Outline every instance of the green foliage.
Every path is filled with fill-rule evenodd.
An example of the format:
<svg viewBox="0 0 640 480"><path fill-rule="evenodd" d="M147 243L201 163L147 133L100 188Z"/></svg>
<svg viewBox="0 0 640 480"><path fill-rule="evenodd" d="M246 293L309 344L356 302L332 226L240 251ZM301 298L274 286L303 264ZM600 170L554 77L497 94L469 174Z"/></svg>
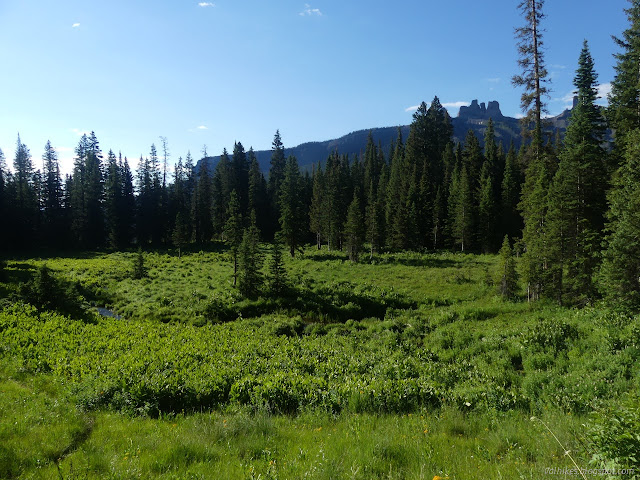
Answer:
<svg viewBox="0 0 640 480"><path fill-rule="evenodd" d="M131 276L133 279L138 280L142 279L146 277L148 273L145 264L145 256L143 252L141 247L139 247L137 252L134 258L132 263Z"/></svg>
<svg viewBox="0 0 640 480"><path fill-rule="evenodd" d="M88 315L84 299L73 284L57 277L46 264L42 264L36 271L33 277L29 282L25 283L20 286L18 298L21 300L34 306L41 312L51 310L77 318L87 317Z"/></svg>
<svg viewBox="0 0 640 480"><path fill-rule="evenodd" d="M518 292L518 275L516 269L516 263L514 258L512 252L508 236L505 235L502 246L499 253L499 259L496 282L500 294L503 298L512 299L516 297Z"/></svg>
<svg viewBox="0 0 640 480"><path fill-rule="evenodd" d="M640 156L640 130L635 130L629 134L625 157L625 161L614 176L613 187L609 195L608 230L609 234L606 238L607 247L604 256L600 279L600 286L610 303L636 311L640 311L640 168L639 160Z"/></svg>
<svg viewBox="0 0 640 480"><path fill-rule="evenodd" d="M610 407L598 412L590 426L589 435L595 453L591 459L591 465L596 468L605 469L613 472L625 470L634 472L633 474L621 475L616 476L612 475L606 478L621 478L636 479L640 477L640 398L633 396L618 405Z"/></svg>
<svg viewBox="0 0 640 480"><path fill-rule="evenodd" d="M283 294L288 287L288 277L286 268L283 261L282 248L283 248L278 235L276 235L271 246L271 254L268 263L268 282L269 288L273 295L279 296Z"/></svg>
<svg viewBox="0 0 640 480"><path fill-rule="evenodd" d="M243 238L239 248L239 264L238 287L240 292L246 297L253 298L260 292L263 281L261 270L263 262L263 257L259 248L259 231L256 225L255 211L251 211L251 224L249 228L244 231Z"/></svg>

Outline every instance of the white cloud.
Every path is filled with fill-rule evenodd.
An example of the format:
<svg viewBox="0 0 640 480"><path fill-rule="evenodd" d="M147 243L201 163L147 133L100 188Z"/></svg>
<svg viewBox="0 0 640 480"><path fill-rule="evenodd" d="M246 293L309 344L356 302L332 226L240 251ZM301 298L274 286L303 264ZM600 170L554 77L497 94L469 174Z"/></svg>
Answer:
<svg viewBox="0 0 640 480"><path fill-rule="evenodd" d="M210 2L199 2L198 4L199 6L204 8L207 7L214 7L215 5L214 3Z"/></svg>
<svg viewBox="0 0 640 480"><path fill-rule="evenodd" d="M486 81L490 83L499 83L501 80L501 78L487 78Z"/></svg>
<svg viewBox="0 0 640 480"><path fill-rule="evenodd" d="M598 103L608 103L608 96L611 92L611 87L612 89L611 83L604 83L606 84L601 84L597 86L598 92L598 97L600 97L600 102Z"/></svg>
<svg viewBox="0 0 640 480"><path fill-rule="evenodd" d="M72 26L72 28L76 28L80 27L80 23L74 23Z"/></svg>
<svg viewBox="0 0 640 480"><path fill-rule="evenodd" d="M298 14L301 16L323 16L322 12L317 8L312 8L309 4L305 4L305 7L303 11Z"/></svg>
<svg viewBox="0 0 640 480"><path fill-rule="evenodd" d="M448 109L457 108L459 108L463 106L469 106L471 102L463 101L459 101L455 102L443 103L442 106Z"/></svg>
<svg viewBox="0 0 640 480"><path fill-rule="evenodd" d="M405 108L405 112L410 112L417 111L419 107L418 105L414 105L416 106L412 106Z"/></svg>
<svg viewBox="0 0 640 480"><path fill-rule="evenodd" d="M197 130L208 130L208 127L207 127L203 125L199 126L198 125Z"/></svg>

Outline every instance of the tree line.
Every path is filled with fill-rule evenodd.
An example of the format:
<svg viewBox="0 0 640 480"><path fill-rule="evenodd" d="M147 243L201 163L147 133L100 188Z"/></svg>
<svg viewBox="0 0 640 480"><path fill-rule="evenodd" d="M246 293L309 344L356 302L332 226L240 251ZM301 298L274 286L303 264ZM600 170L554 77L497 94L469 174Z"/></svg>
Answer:
<svg viewBox="0 0 640 480"><path fill-rule="evenodd" d="M519 6L525 25L516 29L521 73L513 78L514 85L522 87L523 127L524 141L518 151L496 140L493 122L488 120L482 141L470 130L463 143L454 143L450 117L436 96L428 107L423 101L413 116L408 138L399 133L388 152L383 150L370 133L364 152L351 158L336 151L310 172L302 172L295 157L287 157L279 131L274 135L269 175L261 173L255 154L237 141L231 154L225 149L212 172L205 160L196 168L190 152L170 170L167 140L161 137L161 153L152 144L149 156L140 158L134 174L127 159L110 150L105 158L94 133L82 137L76 149L73 173L62 179L56 154L49 141L45 146L41 170L36 170L29 150L18 137L12 172L0 150L0 213L7 228L0 241L5 249L72 246L83 249L173 245L177 248L219 240L229 243L234 261L234 282L240 265L251 262L259 241L282 241L293 257L301 246L312 241L320 248L343 251L355 262L366 253L370 257L384 250L453 249L465 252L495 253L501 247L522 254L521 270L529 299L550 298L565 304L584 305L603 295L636 309L640 307L640 100L637 87L640 77L636 59L640 57L640 0L631 0L627 13L629 26L616 41L620 50L607 109L596 105L598 80L586 40L580 53L574 82L576 101L564 139L544 126L548 76L545 68L542 32L544 0L522 0ZM605 141L607 128L616 132L612 143Z"/></svg>

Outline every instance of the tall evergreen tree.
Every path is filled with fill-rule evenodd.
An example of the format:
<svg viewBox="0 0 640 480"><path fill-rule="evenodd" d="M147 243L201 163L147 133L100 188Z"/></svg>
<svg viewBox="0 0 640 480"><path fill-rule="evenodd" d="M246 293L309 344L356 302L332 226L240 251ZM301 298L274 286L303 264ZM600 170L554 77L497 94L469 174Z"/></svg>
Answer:
<svg viewBox="0 0 640 480"><path fill-rule="evenodd" d="M310 208L310 230L316 235L316 246L319 251L321 248L323 236L326 236L327 217L325 197L325 180L323 171L319 162L318 165L314 170L313 177L312 196Z"/></svg>
<svg viewBox="0 0 640 480"><path fill-rule="evenodd" d="M62 182L57 154L50 141L47 141L43 157L43 169L44 183L42 193L42 205L44 237L49 245L62 245L63 235L63 189Z"/></svg>
<svg viewBox="0 0 640 480"><path fill-rule="evenodd" d="M544 151L542 123L542 115L545 110L543 99L548 93L548 88L544 85L548 82L544 59L541 22L544 18L543 8L544 0L522 0L518 7L525 20L525 26L516 29L516 35L520 57L518 63L522 70L521 74L513 77L512 82L515 86L520 86L524 88L521 100L521 105L526 114L523 120L524 130L532 139L526 149L527 159L525 170L525 179L522 192L520 206L524 222L523 239L526 250L524 258L524 269L529 299L537 299L544 289L549 288L548 275L548 252L545 247L547 194L551 179L554 173L554 159Z"/></svg>
<svg viewBox="0 0 640 480"><path fill-rule="evenodd" d="M525 25L516 29L516 38L518 42L518 50L520 57L517 63L523 72L519 75L515 75L512 79L512 83L516 86L524 87L524 91L521 97L521 107L527 113L522 123L527 126L533 126L532 137L532 153L535 160L539 161L542 155L543 140L542 135L542 115L545 110L543 99L548 93L548 88L544 85L547 81L547 71L544 64L544 57L541 22L545 16L543 12L544 0L521 0L518 7L525 21Z"/></svg>
<svg viewBox="0 0 640 480"><path fill-rule="evenodd" d="M364 240L365 232L365 226L359 196L359 192L355 191L352 202L350 204L348 209L347 218L344 228L345 240L349 258L353 262L358 262L360 251Z"/></svg>
<svg viewBox="0 0 640 480"><path fill-rule="evenodd" d="M234 267L233 280L233 285L236 287L238 275L238 253L243 237L242 217L240 205L237 194L234 189L230 195L227 212L227 218L224 231L224 240L230 247Z"/></svg>
<svg viewBox="0 0 640 480"><path fill-rule="evenodd" d="M629 0L630 6L625 11L629 25L623 33L621 38L613 37L621 52L614 55L617 61L615 68L615 77L611 84L611 91L609 98L608 116L612 126L616 132L616 143L621 151L625 149L624 140L625 135L640 127L640 93L639 95L640 72L638 68L638 60L640 56L640 0Z"/></svg>
<svg viewBox="0 0 640 480"><path fill-rule="evenodd" d="M472 249L473 239L472 241L474 220L473 201L472 192L466 165L462 165L454 170L450 189L448 205L449 211L449 218L451 235L455 245L459 245L461 251L464 252Z"/></svg>
<svg viewBox="0 0 640 480"><path fill-rule="evenodd" d="M614 176L613 181L613 187L609 195L609 205L606 244L601 272L601 288L606 297L611 303L629 308L634 312L640 312L640 129L635 129L627 134L626 149L624 161Z"/></svg>
<svg viewBox="0 0 640 480"><path fill-rule="evenodd" d="M494 253L496 249L496 234L498 226L498 221L496 213L495 198L493 188L494 182L490 164L487 159L483 165L480 178L480 184L477 195L478 197L478 237L480 248L483 253Z"/></svg>
<svg viewBox="0 0 640 480"><path fill-rule="evenodd" d="M297 160L294 156L290 156L287 160L284 179L281 186L280 195L280 223L281 233L292 257L294 257L296 249L301 246L305 233L308 229L303 212L301 202L301 179Z"/></svg>
<svg viewBox="0 0 640 480"><path fill-rule="evenodd" d="M521 235L522 227L522 218L518 209L519 199L522 186L521 177L515 149L512 141L506 157L500 192L500 208L501 230L502 234L506 235L510 238L516 238Z"/></svg>
<svg viewBox="0 0 640 480"><path fill-rule="evenodd" d="M123 232L121 231L122 221L120 217L122 212L123 194L123 188L122 173L117 162L117 158L111 149L107 156L107 162L105 176L105 212L107 235L109 241L109 245L114 248L122 248L125 244Z"/></svg>
<svg viewBox="0 0 640 480"><path fill-rule="evenodd" d="M213 205L212 186L212 180L208 170L207 162L201 162L194 193L192 204L194 224L194 233L196 242L202 244L211 241L213 234L213 218L212 209Z"/></svg>
<svg viewBox="0 0 640 480"><path fill-rule="evenodd" d="M22 143L19 134L18 136L13 166L14 170L12 185L11 206L11 223L13 227L10 231L14 233L13 244L18 247L32 246L39 219L39 210L35 171L30 152L26 145Z"/></svg>
<svg viewBox="0 0 640 480"><path fill-rule="evenodd" d="M269 199L268 200L267 184L261 171L253 148L249 148L248 157L250 163L249 174L248 197L248 207L250 212L253 211L256 213L257 225L260 232L265 232L270 226L269 222L270 218Z"/></svg>
<svg viewBox="0 0 640 480"><path fill-rule="evenodd" d="M558 271L554 273L556 286L553 290L565 300L572 303L584 304L592 299L595 289L592 279L599 257L606 206L605 192L608 184L606 161L606 153L602 147L604 139L604 123L599 107L595 104L597 97L597 78L586 40L580 55L579 64L574 83L577 89L577 103L572 111L557 172L554 177L548 212L548 246L552 252L551 263ZM566 266L566 278L562 281L565 272L562 266Z"/></svg>
<svg viewBox="0 0 640 480"><path fill-rule="evenodd" d="M279 204L280 194L280 188L284 179L286 165L285 148L279 130L276 130L272 144L271 157L268 184L268 191L271 204L272 218L277 221L280 217L280 208ZM276 233L271 231L271 234Z"/></svg>

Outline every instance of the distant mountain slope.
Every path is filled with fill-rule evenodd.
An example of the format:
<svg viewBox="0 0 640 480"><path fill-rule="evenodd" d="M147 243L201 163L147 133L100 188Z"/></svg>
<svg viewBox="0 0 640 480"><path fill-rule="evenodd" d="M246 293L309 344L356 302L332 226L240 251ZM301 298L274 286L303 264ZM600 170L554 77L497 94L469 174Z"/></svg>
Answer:
<svg viewBox="0 0 640 480"><path fill-rule="evenodd" d="M302 170L310 170L312 165L325 162L329 155L336 150L341 154L352 156L364 153L369 132L371 132L375 143L382 146L383 151L387 154L392 143L397 137L398 128L402 130L403 138L406 142L409 132L409 125L399 127L386 127L361 130L350 133L337 139L318 142L308 142L286 149L286 156L295 155ZM473 130L482 144L484 134L489 118L493 119L497 141L502 142L506 151L512 139L518 149L520 142L521 127L518 119L504 116L501 112L498 101L489 102L488 107L474 99L471 105L461 107L457 117L451 119L454 130L454 141L462 143L469 129ZM570 115L570 110L565 110L562 114L548 119L552 130L559 129L563 135ZM258 162L263 173L267 174L270 166L271 150L255 151ZM220 156L204 158L198 162L198 168L202 161L207 160L210 172L217 165Z"/></svg>

